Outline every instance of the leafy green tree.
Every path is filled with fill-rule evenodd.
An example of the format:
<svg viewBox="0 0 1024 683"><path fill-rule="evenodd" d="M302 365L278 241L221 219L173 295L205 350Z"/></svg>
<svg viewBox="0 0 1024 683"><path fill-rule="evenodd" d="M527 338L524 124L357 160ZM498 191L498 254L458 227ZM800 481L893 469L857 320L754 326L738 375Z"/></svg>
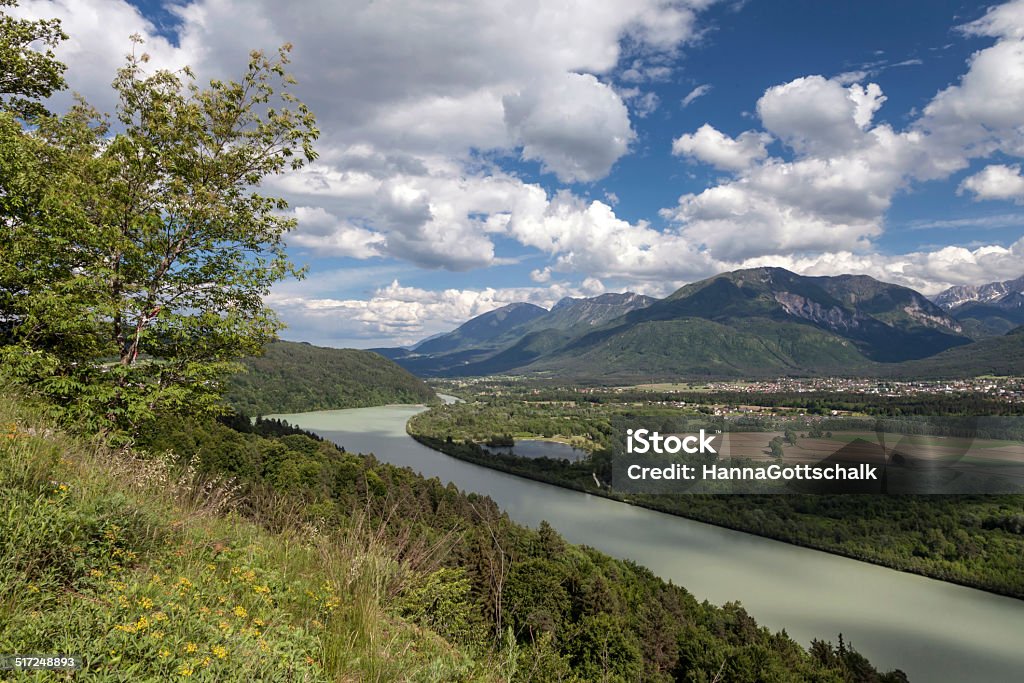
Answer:
<svg viewBox="0 0 1024 683"><path fill-rule="evenodd" d="M22 118L31 118L45 113L45 108L36 100L48 97L54 92L65 87L63 76L66 66L55 58L52 48L68 37L61 29L59 20L35 20L19 19L10 15L4 8L17 7L17 0L0 0L0 111L11 113ZM34 45L44 46L43 50L34 49Z"/></svg>
<svg viewBox="0 0 1024 683"><path fill-rule="evenodd" d="M776 436L769 442L769 446L772 456L776 458L780 458L784 456L783 443L783 438Z"/></svg>
<svg viewBox="0 0 1024 683"><path fill-rule="evenodd" d="M405 617L440 634L447 639L461 643L469 643L481 640L480 618L471 599L472 586L464 570L444 567L419 579L416 585L409 588L399 601L400 612Z"/></svg>
<svg viewBox="0 0 1024 683"><path fill-rule="evenodd" d="M159 413L219 411L222 381L236 369L235 358L258 354L282 326L262 301L273 282L301 274L285 256L283 238L295 221L281 214L287 202L258 192L260 181L313 161L317 131L313 115L289 90L295 81L285 72L290 45L273 57L254 51L240 82L215 80L199 88L191 71L144 73L147 56L132 54L113 82L120 100L113 124L80 101L63 117L41 117L35 130L23 130L8 122L0 128L0 195L4 196L2 234L5 254L0 269L0 359L15 377L65 407L67 416L83 427L133 433Z"/></svg>

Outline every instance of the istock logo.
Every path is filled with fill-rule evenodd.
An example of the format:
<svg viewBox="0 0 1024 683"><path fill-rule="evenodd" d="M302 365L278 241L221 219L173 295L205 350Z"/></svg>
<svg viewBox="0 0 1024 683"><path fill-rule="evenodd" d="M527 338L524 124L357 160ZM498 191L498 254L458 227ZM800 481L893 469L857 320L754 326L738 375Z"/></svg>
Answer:
<svg viewBox="0 0 1024 683"><path fill-rule="evenodd" d="M716 434L707 434L703 428L695 435L680 436L674 435L663 436L658 432L645 429L627 429L627 454L677 454L681 452L689 454L718 454L713 444Z"/></svg>

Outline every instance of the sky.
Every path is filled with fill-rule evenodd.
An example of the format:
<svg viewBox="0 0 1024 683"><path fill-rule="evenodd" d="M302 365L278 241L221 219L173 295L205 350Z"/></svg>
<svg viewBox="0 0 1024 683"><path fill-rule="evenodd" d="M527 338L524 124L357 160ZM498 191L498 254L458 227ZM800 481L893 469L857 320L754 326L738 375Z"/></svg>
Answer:
<svg viewBox="0 0 1024 683"><path fill-rule="evenodd" d="M276 0L21 0L18 15L60 18L70 38L58 50L71 88L105 111L115 106L110 83L130 48L129 35L142 35L154 69L190 65L200 79L240 77L249 51L291 43L297 95L318 115L318 160L300 171L267 180L263 190L285 197L299 226L288 236L288 254L309 269L305 280L278 283L266 299L288 325L281 337L331 346L363 348L409 344L510 302L528 301L548 308L561 298L629 290L662 297L685 283L737 268L771 265L810 275L862 273L934 294L953 284L977 284L1024 275L1024 0L995 4L933 0L822 2L811 0L404 0L280 2ZM71 100L65 92L50 103L57 111Z"/></svg>

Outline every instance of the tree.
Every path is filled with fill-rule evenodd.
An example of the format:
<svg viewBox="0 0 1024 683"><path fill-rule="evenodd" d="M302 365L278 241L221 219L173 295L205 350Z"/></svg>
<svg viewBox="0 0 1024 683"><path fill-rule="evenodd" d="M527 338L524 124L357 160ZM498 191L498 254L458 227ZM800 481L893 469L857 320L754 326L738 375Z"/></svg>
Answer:
<svg viewBox="0 0 1024 683"><path fill-rule="evenodd" d="M773 457L780 458L784 456L783 443L783 438L776 436L769 443L769 448Z"/></svg>
<svg viewBox="0 0 1024 683"><path fill-rule="evenodd" d="M300 274L284 253L283 237L295 222L282 214L287 202L256 191L264 178L299 168L316 157L312 145L318 135L313 114L288 91L295 81L285 72L290 46L285 45L274 58L253 51L241 82L212 80L207 88L197 87L192 71L144 73L147 56L132 54L113 82L120 99L113 123L80 101L63 117L41 117L31 132L6 125L0 131L0 195L4 195L4 257L0 266L0 317L8 331L0 336L0 359L16 377L65 407L68 416L84 427L133 432L159 413L219 411L222 380L237 369L235 358L257 354L282 326L262 301L273 282Z"/></svg>
<svg viewBox="0 0 1024 683"><path fill-rule="evenodd" d="M63 76L66 66L55 58L52 48L68 37L61 29L59 20L31 20L14 18L3 9L17 6L17 0L0 0L0 111L8 112L23 118L31 118L45 113L45 108L36 100L48 97L54 92L65 87ZM45 46L43 51L33 49L33 45Z"/></svg>

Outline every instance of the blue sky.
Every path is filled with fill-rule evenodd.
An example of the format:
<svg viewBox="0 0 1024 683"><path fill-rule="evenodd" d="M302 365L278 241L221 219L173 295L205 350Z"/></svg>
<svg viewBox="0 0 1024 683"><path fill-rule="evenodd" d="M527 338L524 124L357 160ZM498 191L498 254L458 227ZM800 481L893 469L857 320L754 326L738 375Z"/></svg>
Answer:
<svg viewBox="0 0 1024 683"><path fill-rule="evenodd" d="M455 2L311 2L295 5L264 0L197 0L187 3L111 0L25 0L20 11L37 16L60 16L73 39L61 48L72 87L103 108L112 109L109 83L134 33L142 34L157 68L192 64L201 78L237 76L248 50L292 42L300 95L316 112L323 132L319 161L301 172L272 180L266 189L287 196L299 226L289 239L291 256L310 267L307 280L280 284L267 299L290 326L282 336L330 345L367 347L411 342L518 299L549 306L560 298L629 290L658 295L725 269L771 264L810 274L864 273L934 293L950 285L1019 277L1024 271L1024 0L994 5L943 0L851 3L784 0L598 0L558 3L494 0Z"/></svg>

